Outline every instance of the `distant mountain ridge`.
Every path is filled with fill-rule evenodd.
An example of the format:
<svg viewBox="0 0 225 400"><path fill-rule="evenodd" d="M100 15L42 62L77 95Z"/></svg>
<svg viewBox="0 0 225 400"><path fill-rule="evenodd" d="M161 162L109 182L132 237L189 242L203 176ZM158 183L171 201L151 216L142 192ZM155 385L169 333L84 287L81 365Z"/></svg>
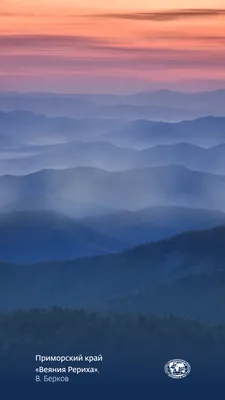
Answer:
<svg viewBox="0 0 225 400"><path fill-rule="evenodd" d="M7 174L18 175L23 175L39 171L43 169L63 169L81 166L105 169L109 171L119 171L136 168L164 166L174 164L186 167L190 169L218 174L225 174L225 160L224 156L225 148L225 143L213 147L205 148L187 143L178 143L167 145L159 145L141 150L129 148L119 147L108 142L94 142L84 143L72 141L67 143L54 145L43 146L43 148L32 148L26 152L22 153L16 151L6 154L5 158L0 159L0 171L1 175Z"/></svg>
<svg viewBox="0 0 225 400"><path fill-rule="evenodd" d="M1 175L8 174L16 175L21 174L23 175L49 168L54 169L62 169L80 166L88 167L101 168L110 171L117 171L145 167L154 167L175 164L194 170L216 173L217 174L225 174L225 159L224 155L225 149L225 143L211 147L205 148L185 142L165 145L159 145L141 150L130 148L120 147L109 142L100 141L88 142L84 143L76 141L70 141L66 143L44 146L35 148L35 146L27 149L27 153L22 149L24 153L16 152L8 152L0 161L0 169Z"/></svg>
<svg viewBox="0 0 225 400"><path fill-rule="evenodd" d="M72 218L83 218L93 216L101 216L107 214L111 214L115 210L101 206L101 204L94 204L90 202L75 202L71 200L61 197L56 196L49 194L39 193L41 194L30 195L22 197L19 197L15 200L9 201L0 208L0 214L21 211L50 211L61 214L65 215Z"/></svg>
<svg viewBox="0 0 225 400"><path fill-rule="evenodd" d="M223 157L225 142L225 117L205 117L190 121L184 121L177 123L155 122L147 120L139 120L127 123L119 121L91 120L87 119L79 120L64 117L50 118L43 115L36 115L31 112L16 111L11 113L0 113L0 142L2 149L0 156L0 174L27 174L48 168L61 169L79 166L92 167L114 171L144 167L175 164L184 166L188 168L223 174L225 170L225 162Z"/></svg>
<svg viewBox="0 0 225 400"><path fill-rule="evenodd" d="M23 110L20 109L8 112L0 111L0 140L4 142L5 146L12 147L24 145L52 145L65 142L76 139L79 141L84 137L93 136L98 132L104 132L109 124L115 127L121 126L121 122L119 121L110 120L106 122L104 119L92 118L85 118L85 117L77 119L63 116L56 116L52 117L30 111Z"/></svg>
<svg viewBox="0 0 225 400"><path fill-rule="evenodd" d="M162 122L155 122L144 120L138 120L127 123L124 127L108 132L105 138L115 144L127 147L143 149L147 147L159 145L173 144L183 142L193 144L204 147L214 146L220 144L225 143L225 117L220 117L208 116L188 121L183 121L174 123Z"/></svg>
<svg viewBox="0 0 225 400"><path fill-rule="evenodd" d="M115 210L122 209L136 210L157 205L164 206L178 205L187 207L215 209L225 211L225 176L221 176L213 174L189 170L181 166L171 165L172 166L151 167L115 172L109 172L101 169L86 167L80 167L62 170L45 170L25 176L19 176L5 175L0 178L1 206L5 206L13 197L15 202L23 197L45 194L78 202L87 202L87 199L94 204L101 204L102 207L111 208Z"/></svg>
<svg viewBox="0 0 225 400"><path fill-rule="evenodd" d="M107 120L103 118L88 118L50 117L43 114L38 114L28 111L17 111L7 112L0 111L0 136L1 140L9 140L10 147L10 140L14 140L16 145L23 141L27 144L41 145L63 143L74 140L82 141L82 138L89 141L93 139L100 141L113 141L117 144L122 144L131 147L139 146L140 148L144 148L161 144L172 144L182 142L189 143L206 147L217 145L225 142L224 125L225 127L225 117L217 117L209 115L191 120L183 120L180 122L165 122L153 120L136 118L132 121L128 122L124 118Z"/></svg>
<svg viewBox="0 0 225 400"><path fill-rule="evenodd" d="M161 120L177 121L186 118L192 119L201 116L212 114L218 116L224 116L225 90L208 91L197 93L185 93L168 90L159 90L139 93L128 95L102 94L74 94L36 93L26 93L4 92L0 93L0 108L6 111L18 109L23 109L50 115L63 115L79 117L88 116L100 116L117 118L121 116L128 119L145 118L151 118Z"/></svg>
<svg viewBox="0 0 225 400"><path fill-rule="evenodd" d="M201 209L196 209L172 206L160 207L155 206L144 209L131 212L132 211L118 211L117 213L101 215L102 216L87 217L82 219L82 224L107 235L112 235L118 239L125 240L134 245L141 244L153 241L158 241L185 231L207 229L220 225L225 224L225 214L221 212Z"/></svg>
<svg viewBox="0 0 225 400"><path fill-rule="evenodd" d="M61 260L116 252L142 244L159 241L185 231L205 229L225 224L225 214L215 211L196 209L188 209L180 207L154 207L134 212L122 211L116 213L83 218L81 214L72 219L67 217L66 210L54 213L50 206L45 206L44 198L36 199L37 203L30 197L25 205L25 199L21 200L18 207L11 205L11 211L4 209L0 216L0 260L18 262L33 262L55 260ZM77 214L82 205L78 204ZM85 204L83 211L87 213L89 209L85 209ZM71 207L76 205L72 203ZM65 202L62 200L65 207Z"/></svg>

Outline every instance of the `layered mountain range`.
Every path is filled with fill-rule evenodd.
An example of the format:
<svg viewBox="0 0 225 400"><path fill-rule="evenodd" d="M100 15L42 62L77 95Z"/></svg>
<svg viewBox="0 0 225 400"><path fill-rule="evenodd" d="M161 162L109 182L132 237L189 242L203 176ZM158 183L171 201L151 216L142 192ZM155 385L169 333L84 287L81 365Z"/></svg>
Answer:
<svg viewBox="0 0 225 400"><path fill-rule="evenodd" d="M0 238L0 310L6 310L38 308L54 306L91 309L104 312L111 310L120 312L143 313L153 312L161 316L172 314L211 323L225 323L224 302L225 266L224 262L225 236L225 133L224 90L191 94L166 91L125 96L107 95L60 95L44 93L0 93L0 100Z"/></svg>

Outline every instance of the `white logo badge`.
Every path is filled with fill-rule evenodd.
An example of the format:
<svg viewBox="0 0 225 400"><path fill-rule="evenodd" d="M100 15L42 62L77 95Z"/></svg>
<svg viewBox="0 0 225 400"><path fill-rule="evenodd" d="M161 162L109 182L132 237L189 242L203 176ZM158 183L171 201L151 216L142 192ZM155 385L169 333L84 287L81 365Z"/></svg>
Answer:
<svg viewBox="0 0 225 400"><path fill-rule="evenodd" d="M165 365L164 370L167 375L172 378L177 379L185 378L190 372L191 371L191 367L189 363L187 361L180 359L175 359L168 361Z"/></svg>

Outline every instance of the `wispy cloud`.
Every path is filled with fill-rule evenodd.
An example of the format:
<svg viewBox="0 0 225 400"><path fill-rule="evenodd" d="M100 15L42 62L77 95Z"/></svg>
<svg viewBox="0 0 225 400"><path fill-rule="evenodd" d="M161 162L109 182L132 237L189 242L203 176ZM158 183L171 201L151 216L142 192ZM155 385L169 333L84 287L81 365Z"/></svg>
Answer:
<svg viewBox="0 0 225 400"><path fill-rule="evenodd" d="M141 21L171 21L185 19L190 19L216 17L220 17L225 15L225 9L179 9L175 10L168 10L149 12L143 12L121 13L104 13L96 15L91 16L95 17L110 19L134 20Z"/></svg>
<svg viewBox="0 0 225 400"><path fill-rule="evenodd" d="M188 9L170 9L149 11L123 12L105 12L89 14L87 13L83 14L77 11L76 13L59 12L57 9L51 12L30 11L30 12L20 10L16 11L10 10L1 10L0 17L14 17L37 18L45 18L62 20L62 19L70 21L69 20L94 18L126 20L149 21L172 21L176 20L189 19L221 17L225 16L225 8L192 8Z"/></svg>
<svg viewBox="0 0 225 400"><path fill-rule="evenodd" d="M83 46L92 47L104 45L107 43L104 38L88 36L80 35L49 35L37 34L35 35L0 35L0 49L3 48L15 47L20 48L22 47L25 48L39 47L44 48L54 46L60 47L63 46Z"/></svg>
<svg viewBox="0 0 225 400"><path fill-rule="evenodd" d="M164 51L165 55L173 48L172 42L174 41L177 51L181 54L187 50L183 49L183 44L180 48L179 42L183 43L187 41L191 42L194 41L198 44L207 43L214 46L217 43L221 45L225 42L225 35L196 34L191 32L184 32L177 30L170 32L163 31L147 33L129 41L129 38L106 38L98 36L82 35L39 34L33 35L0 35L0 52L2 51L11 52L11 49L24 49L24 50L32 53L36 50L57 49L57 50L64 49L69 49L72 51L71 56L80 48L94 51L97 50L124 54L139 53L160 52ZM166 42L168 45L164 46Z"/></svg>
<svg viewBox="0 0 225 400"><path fill-rule="evenodd" d="M63 55L16 55L0 56L1 69L6 71L22 69L23 71L31 69L36 71L46 69L50 71L60 70L65 72L81 70L89 74L95 70L103 74L107 71L136 71L158 69L164 70L175 69L191 69L195 70L204 68L204 70L215 68L222 70L225 63L225 54L214 51L206 51L200 52L191 50L187 51L163 49L152 49L148 51L139 49L134 49L136 50L121 57L118 52L118 57L112 53L105 57L101 55L93 57L89 56L74 55L69 56Z"/></svg>
<svg viewBox="0 0 225 400"><path fill-rule="evenodd" d="M225 38L225 26L224 21L225 9L191 9L159 10L147 12L101 12L88 10L80 14L75 12L60 14L56 8L51 14L43 14L29 9L21 11L17 20L4 20L0 27L0 75L9 77L8 82L11 82L11 76L23 75L25 81L29 75L36 82L37 77L41 80L48 76L49 81L53 82L53 76L59 76L62 81L66 81L68 76L82 76L93 81L97 75L101 81L109 79L113 76L121 79L129 75L135 85L136 79L154 79L163 80L175 78L179 75L182 79L189 77L196 79L202 76L220 79L224 78L225 54L224 50ZM18 16L13 8L11 13L1 13L1 16Z"/></svg>
<svg viewBox="0 0 225 400"><path fill-rule="evenodd" d="M168 42L168 46L170 46L170 43L173 42L177 43L180 42L184 43L189 42L195 42L195 46L197 44L201 45L204 44L208 44L211 46L215 46L215 44L221 44L225 43L225 30L223 35L222 31L220 34L205 32L207 33L202 32L198 33L193 32L193 29L183 31L178 29L173 31L162 31L164 30L157 31L153 31L145 34L141 36L141 39L150 44L154 42L160 43L160 41Z"/></svg>
<svg viewBox="0 0 225 400"><path fill-rule="evenodd" d="M187 36L187 40L198 40L198 45L188 47L183 45L182 35L175 31L171 34L171 38L175 40L175 45L164 39L164 33L162 33L160 45L154 41L152 37L145 37L145 42L141 44L139 41L127 45L122 39L108 40L106 38L77 35L8 35L0 36L0 60L1 68L10 68L14 69L19 67L24 68L44 68L70 70L83 68L90 72L90 68L101 70L137 69L156 68L179 68L183 69L202 68L222 68L225 63L225 54L221 49L225 39L223 36L206 36L199 39L198 35ZM206 46L198 47L202 40L209 42L211 46ZM214 45L216 41L221 44L217 47ZM178 38L182 38L179 46Z"/></svg>

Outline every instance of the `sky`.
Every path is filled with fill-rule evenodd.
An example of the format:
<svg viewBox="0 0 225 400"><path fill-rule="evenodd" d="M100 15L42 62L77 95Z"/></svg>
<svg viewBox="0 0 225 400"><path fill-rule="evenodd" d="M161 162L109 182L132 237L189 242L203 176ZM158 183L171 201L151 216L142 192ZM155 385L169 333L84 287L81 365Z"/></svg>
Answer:
<svg viewBox="0 0 225 400"><path fill-rule="evenodd" d="M27 0L1 0L0 5L0 91L43 91L73 93L104 93L108 92L121 93L130 93L149 90L168 89L187 91L213 90L225 87L225 0L159 0L155 2L147 0L115 0L110 4L102 0L40 0L32 2Z"/></svg>

